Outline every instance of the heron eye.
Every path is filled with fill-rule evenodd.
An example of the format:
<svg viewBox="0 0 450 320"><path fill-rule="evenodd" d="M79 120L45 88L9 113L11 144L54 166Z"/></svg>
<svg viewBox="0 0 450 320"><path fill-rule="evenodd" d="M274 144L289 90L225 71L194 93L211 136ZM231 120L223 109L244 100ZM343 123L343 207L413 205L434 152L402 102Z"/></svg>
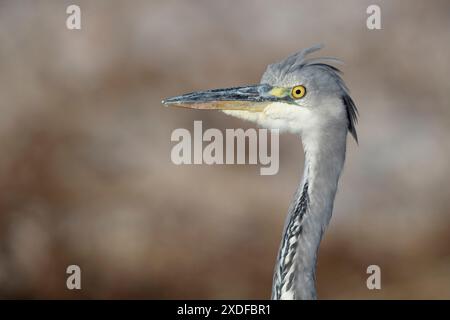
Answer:
<svg viewBox="0 0 450 320"><path fill-rule="evenodd" d="M306 93L306 88L304 86L300 85L293 87L291 94L294 99L299 99L303 97Z"/></svg>

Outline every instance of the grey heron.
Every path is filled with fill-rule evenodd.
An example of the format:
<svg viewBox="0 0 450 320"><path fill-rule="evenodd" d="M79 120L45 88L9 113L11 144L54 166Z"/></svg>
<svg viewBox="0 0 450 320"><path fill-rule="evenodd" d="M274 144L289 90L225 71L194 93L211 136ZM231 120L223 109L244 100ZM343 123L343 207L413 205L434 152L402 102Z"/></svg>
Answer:
<svg viewBox="0 0 450 320"><path fill-rule="evenodd" d="M214 109L221 110L229 115L254 122L264 128L275 128L298 135L301 139L305 156L303 176L297 189L288 211L273 277L272 299L316 299L315 273L318 249L324 232L330 221L339 178L344 164L348 131L357 142L356 124L358 111L340 74L340 70L330 64L339 60L331 58L309 58L305 56L323 47L319 45L298 52L279 62L269 65L262 77L260 84L256 85L196 92L170 98L163 100L163 104L198 109Z"/></svg>

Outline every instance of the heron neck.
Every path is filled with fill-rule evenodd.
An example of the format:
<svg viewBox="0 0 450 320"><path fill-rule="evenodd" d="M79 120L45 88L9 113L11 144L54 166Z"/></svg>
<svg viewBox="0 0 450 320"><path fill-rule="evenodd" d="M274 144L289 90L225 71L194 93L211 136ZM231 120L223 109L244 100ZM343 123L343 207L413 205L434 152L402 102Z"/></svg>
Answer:
<svg viewBox="0 0 450 320"><path fill-rule="evenodd" d="M303 147L305 152L305 163L303 177L289 209L278 259L278 264L275 271L273 292L272 297L276 299L316 299L315 274L317 254L322 236L330 220L339 178L345 159L346 137L346 131L344 135L338 133L331 138L320 134L307 136L302 136Z"/></svg>

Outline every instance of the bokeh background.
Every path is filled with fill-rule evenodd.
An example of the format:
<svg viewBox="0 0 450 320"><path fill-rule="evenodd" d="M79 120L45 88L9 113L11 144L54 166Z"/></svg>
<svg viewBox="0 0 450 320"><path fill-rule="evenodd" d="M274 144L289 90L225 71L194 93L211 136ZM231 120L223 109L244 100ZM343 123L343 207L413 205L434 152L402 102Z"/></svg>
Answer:
<svg viewBox="0 0 450 320"><path fill-rule="evenodd" d="M302 173L303 153L297 136L281 135L279 175L261 177L257 165L174 165L170 159L172 131L177 128L193 129L193 120L203 120L204 128L250 128L254 126L220 113L163 108L161 98L195 90L257 83L267 64L316 43L326 44L320 55L338 57L344 61L344 77L360 110L359 147L349 138L347 160L336 201L333 218L321 246L317 274L319 299L450 298L450 176L448 161L450 154L450 3L446 1L286 1L176 1L168 0L136 1L0 1L0 298L269 298L274 264L287 208ZM82 6L82 31L66 30L66 7L72 3ZM374 263L382 267L382 290L370 291L366 288L366 267ZM66 290L66 266L76 264L82 268L82 291ZM382 31L366 29L366 7L374 3L382 7Z"/></svg>

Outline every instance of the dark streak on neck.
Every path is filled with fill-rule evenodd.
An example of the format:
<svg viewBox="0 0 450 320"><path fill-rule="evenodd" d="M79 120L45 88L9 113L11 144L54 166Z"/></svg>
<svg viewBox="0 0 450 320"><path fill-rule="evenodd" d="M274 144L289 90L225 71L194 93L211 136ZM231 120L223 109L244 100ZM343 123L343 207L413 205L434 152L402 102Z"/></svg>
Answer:
<svg viewBox="0 0 450 320"><path fill-rule="evenodd" d="M287 279L287 275L292 266L297 249L299 237L302 232L302 222L308 207L309 198L308 193L308 181L305 180L301 194L301 195L297 202L286 226L284 235L278 257L279 264L278 268L279 282L276 282L275 299L279 299L281 296L281 290L285 284L286 286L286 290L290 290L295 280L295 274L293 271ZM289 239L295 239L291 244ZM285 263L287 256L289 261Z"/></svg>

